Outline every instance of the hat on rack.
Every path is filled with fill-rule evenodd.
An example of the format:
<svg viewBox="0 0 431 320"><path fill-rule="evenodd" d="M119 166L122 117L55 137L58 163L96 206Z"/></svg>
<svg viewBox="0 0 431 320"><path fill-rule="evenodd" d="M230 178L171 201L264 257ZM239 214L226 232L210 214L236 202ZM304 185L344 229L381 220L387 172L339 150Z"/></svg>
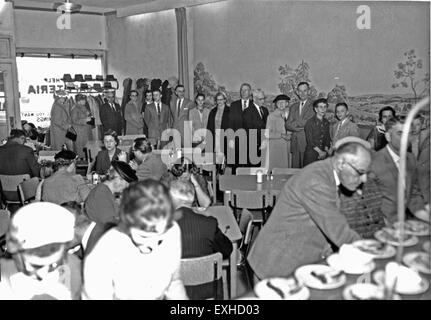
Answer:
<svg viewBox="0 0 431 320"><path fill-rule="evenodd" d="M66 86L66 90L73 90L77 89L77 86L72 83L67 83Z"/></svg>
<svg viewBox="0 0 431 320"><path fill-rule="evenodd" d="M113 88L110 82L105 82L104 85L104 89L113 89Z"/></svg>
<svg viewBox="0 0 431 320"><path fill-rule="evenodd" d="M84 77L85 81L93 81L92 75L85 75Z"/></svg>
<svg viewBox="0 0 431 320"><path fill-rule="evenodd" d="M77 81L84 82L84 79L82 74L75 74L74 81Z"/></svg>
<svg viewBox="0 0 431 320"><path fill-rule="evenodd" d="M73 80L70 74L64 74L62 80L65 82L73 82Z"/></svg>
<svg viewBox="0 0 431 320"><path fill-rule="evenodd" d="M81 83L80 85L80 89L83 90L89 90L89 87L87 83Z"/></svg>
<svg viewBox="0 0 431 320"><path fill-rule="evenodd" d="M116 78L111 74L107 75L105 82L106 81L116 81Z"/></svg>
<svg viewBox="0 0 431 320"><path fill-rule="evenodd" d="M99 81L104 81L104 79L102 75L96 75L96 79L94 80Z"/></svg>
<svg viewBox="0 0 431 320"><path fill-rule="evenodd" d="M100 84L98 83L94 83L93 87L91 88L94 90L98 92L104 91L103 90Z"/></svg>

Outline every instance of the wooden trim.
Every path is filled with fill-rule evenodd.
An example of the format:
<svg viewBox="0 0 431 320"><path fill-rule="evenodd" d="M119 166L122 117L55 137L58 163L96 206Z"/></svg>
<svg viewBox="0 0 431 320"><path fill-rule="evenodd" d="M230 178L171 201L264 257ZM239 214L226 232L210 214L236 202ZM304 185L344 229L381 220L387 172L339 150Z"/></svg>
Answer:
<svg viewBox="0 0 431 320"><path fill-rule="evenodd" d="M54 55L69 55L73 54L77 56L86 56L90 57L96 54L100 57L107 55L107 50L101 49L86 49L64 48L41 48L21 47L17 47L15 51L19 54L22 53L30 55L32 54L39 55L46 55L50 53Z"/></svg>

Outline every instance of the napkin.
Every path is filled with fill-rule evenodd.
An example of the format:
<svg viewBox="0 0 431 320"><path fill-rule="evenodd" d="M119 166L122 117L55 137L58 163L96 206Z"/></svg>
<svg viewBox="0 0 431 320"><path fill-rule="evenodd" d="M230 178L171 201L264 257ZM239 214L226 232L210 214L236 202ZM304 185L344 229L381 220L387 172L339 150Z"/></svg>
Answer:
<svg viewBox="0 0 431 320"><path fill-rule="evenodd" d="M371 262L374 256L368 253L364 252L350 244L343 244L340 249L339 251L339 255L341 263L346 267L352 268L364 266Z"/></svg>

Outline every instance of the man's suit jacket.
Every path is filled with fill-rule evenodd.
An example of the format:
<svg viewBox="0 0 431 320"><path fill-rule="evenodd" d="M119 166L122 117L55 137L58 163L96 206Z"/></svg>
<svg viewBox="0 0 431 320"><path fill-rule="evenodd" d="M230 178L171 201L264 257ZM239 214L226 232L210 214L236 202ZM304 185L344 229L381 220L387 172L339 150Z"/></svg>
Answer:
<svg viewBox="0 0 431 320"><path fill-rule="evenodd" d="M240 129L244 129L243 120L242 100L240 99L231 103L230 110L230 127L235 131L239 130ZM240 146L243 142L238 140L240 139L236 137L235 142L235 161L233 171L238 166L244 165L245 164L239 161L243 158L241 157L240 159ZM252 99L248 99L248 105L249 107L254 104L253 103Z"/></svg>
<svg viewBox="0 0 431 320"><path fill-rule="evenodd" d="M138 100L135 105L135 103L131 101L129 101L125 106L124 112L124 116L126 123L126 133L127 135L131 135L142 134L143 132L144 123L143 122L143 118L141 113L142 107L142 103Z"/></svg>
<svg viewBox="0 0 431 320"><path fill-rule="evenodd" d="M151 153L147 159L142 163L138 167L136 171L137 176L139 181L152 178L150 179L159 180L167 172L167 168L166 164L162 162L161 156L157 154Z"/></svg>
<svg viewBox="0 0 431 320"><path fill-rule="evenodd" d="M184 207L177 209L176 215L179 217L177 221L181 231L182 258L189 258L205 256L218 252L222 254L224 259L228 258L232 251L232 242L223 233L218 226L217 220L213 217L208 217L195 212L190 208ZM213 296L213 285L210 281L209 283L193 286L187 286L186 290L190 299L205 299ZM218 297L222 296L222 290L218 290ZM222 289L222 283L220 280L218 289Z"/></svg>
<svg viewBox="0 0 431 320"><path fill-rule="evenodd" d="M340 202L331 158L315 162L304 168L288 180L282 190L274 208L266 223L260 231L248 256L249 264L258 277L262 279L270 277L285 277L290 275L297 267L305 264L316 263L333 252L332 248L361 239L358 234L349 228L346 218L340 211Z"/></svg>
<svg viewBox="0 0 431 320"><path fill-rule="evenodd" d="M389 153L388 146L374 153L372 161L370 177L375 180L382 193L382 211L386 218L390 222L395 222L397 219L397 197L398 175L398 169L391 156ZM417 174L417 164L413 154L407 152L406 175L406 184L405 193L406 191L405 203L412 213L423 208L424 204L418 185Z"/></svg>
<svg viewBox="0 0 431 320"><path fill-rule="evenodd" d="M360 137L359 130L358 126L347 118L346 118L341 126L337 131L340 121L338 121L331 126L330 134L333 146L335 142L345 137L351 136Z"/></svg>
<svg viewBox="0 0 431 320"><path fill-rule="evenodd" d="M38 163L33 151L30 147L23 145L17 143L12 141L8 141L4 146L0 146L0 174L5 175L15 175L28 174L32 177L40 177L40 169L41 167Z"/></svg>
<svg viewBox="0 0 431 320"><path fill-rule="evenodd" d="M177 108L178 100L179 100L177 96L176 96L171 99L170 106L170 116L171 114L170 123L170 127L176 129L180 132L182 137L184 137L184 123L189 120L189 111L195 107L194 102L186 98L184 98L181 104L180 108L179 113Z"/></svg>
<svg viewBox="0 0 431 320"><path fill-rule="evenodd" d="M194 108L190 110L189 117L190 122L191 120L192 128L192 133L193 137L197 140L199 140L200 139L196 136L195 138L195 132L200 129L207 129L208 118L209 116L210 111L208 108L204 108L202 112L202 121L201 119L199 110L196 108ZM207 135L203 135L203 132L202 134L204 139ZM199 137L201 136L200 134Z"/></svg>
<svg viewBox="0 0 431 320"><path fill-rule="evenodd" d="M261 138L262 130L266 129L266 124L269 112L264 106L260 108L263 117L260 116L255 104L254 103L250 103L248 108L244 110L243 115L243 126L247 131L247 142L249 159L248 162L249 165L253 165L260 166L261 162L255 163L251 163L250 155L253 154L257 155L257 157L261 157L261 152L260 148L261 144ZM250 139L256 139L253 145L257 146L255 151L250 150ZM257 132L252 135L250 130L257 129Z"/></svg>
<svg viewBox="0 0 431 320"><path fill-rule="evenodd" d="M155 103L154 102L148 105L147 104L144 115L144 120L148 127L148 138L152 140L152 144L156 140L160 139L163 131L168 129L170 116L170 111L169 107L165 104L161 103L161 112L160 116L158 115Z"/></svg>
<svg viewBox="0 0 431 320"><path fill-rule="evenodd" d="M115 107L115 112L108 102L106 102L100 106L100 117L102 124L102 133L104 133L110 129L116 131L117 135L122 135L123 119L120 106L118 103L114 103Z"/></svg>
<svg viewBox="0 0 431 320"><path fill-rule="evenodd" d="M313 102L311 99L307 99L302 111L301 116L299 113L300 101L296 102L291 106L288 118L286 122L286 130L293 132L291 139L291 152L294 153L301 152L305 152L306 144L306 140L304 128L306 122L315 115L313 108Z"/></svg>

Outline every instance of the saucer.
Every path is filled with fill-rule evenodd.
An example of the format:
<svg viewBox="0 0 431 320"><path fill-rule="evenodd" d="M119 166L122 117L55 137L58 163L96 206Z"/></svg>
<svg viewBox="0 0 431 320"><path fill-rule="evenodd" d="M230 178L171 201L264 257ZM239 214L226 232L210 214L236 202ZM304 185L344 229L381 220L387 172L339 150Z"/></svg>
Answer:
<svg viewBox="0 0 431 320"><path fill-rule="evenodd" d="M343 298L346 300L384 300L384 293L382 288L374 284L368 283L356 283L358 284L353 284L346 287L343 291ZM393 300L401 300L401 296L394 294L393 296Z"/></svg>
<svg viewBox="0 0 431 320"><path fill-rule="evenodd" d="M430 257L431 256L427 253L419 252L413 252L406 254L402 259L404 264L414 270L427 274L431 274Z"/></svg>
<svg viewBox="0 0 431 320"><path fill-rule="evenodd" d="M429 286L429 282L421 276L421 281L418 287L414 289L406 289L401 288L400 289L398 285L395 286L395 291L400 294L411 295L421 294L427 290ZM383 285L384 281L385 273L383 270L378 270L380 271L376 271L373 275L373 278L376 283L380 285Z"/></svg>
<svg viewBox="0 0 431 320"><path fill-rule="evenodd" d="M418 236L426 236L430 234L430 225L427 223L422 221L414 220L406 220L404 226L404 230L406 234L408 234ZM394 223L394 228L398 230L401 224L398 220L398 222Z"/></svg>
<svg viewBox="0 0 431 320"><path fill-rule="evenodd" d="M371 239L367 239L365 240L360 240L353 243L352 244L354 247L366 253L373 255L373 258L378 259L386 259L395 256L396 252L396 249L392 246L388 244L375 240Z"/></svg>
<svg viewBox="0 0 431 320"><path fill-rule="evenodd" d="M357 266L353 266L345 265L341 259L340 254L336 253L328 257L326 261L327 261L328 265L334 268L335 269L344 271L345 273L352 274L361 274L368 273L375 269L376 265L375 265L374 261L372 261L366 264Z"/></svg>
<svg viewBox="0 0 431 320"><path fill-rule="evenodd" d="M307 286L311 288L318 289L332 289L340 287L345 284L346 280L345 274L341 271L330 267L325 265L314 264L310 265L306 265L298 268L295 272L295 276L298 280L302 282Z"/></svg>
<svg viewBox="0 0 431 320"><path fill-rule="evenodd" d="M406 233L404 241L400 242L400 241L397 230L389 228L383 228L375 233L374 235L376 239L382 242L397 246L412 246L417 244L419 240L416 236L410 235Z"/></svg>

